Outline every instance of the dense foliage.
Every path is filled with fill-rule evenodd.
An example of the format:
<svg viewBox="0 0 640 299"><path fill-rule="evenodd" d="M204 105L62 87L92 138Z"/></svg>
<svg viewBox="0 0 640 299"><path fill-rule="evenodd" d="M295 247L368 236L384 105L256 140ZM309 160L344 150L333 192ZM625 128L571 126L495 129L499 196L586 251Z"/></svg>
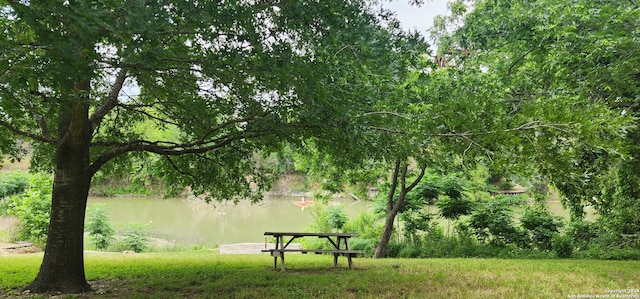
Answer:
<svg viewBox="0 0 640 299"><path fill-rule="evenodd" d="M0 201L1 203L3 198L8 197L15 194L23 192L28 186L28 173L21 171L10 171L8 172L0 172Z"/></svg>
<svg viewBox="0 0 640 299"><path fill-rule="evenodd" d="M29 175L29 180L28 187L21 193L11 196L4 204L7 214L14 216L20 220L20 225L17 234L14 238L18 240L27 240L42 245L46 242L51 206L51 188L53 181L51 175L43 174Z"/></svg>
<svg viewBox="0 0 640 299"><path fill-rule="evenodd" d="M107 177L119 172L136 171L131 166L147 160L154 176L163 180L170 196L185 189L211 200L259 199L277 177L251 159L258 152L278 152L288 143L299 145L311 139L320 150L334 154L347 164L367 143L366 124L351 121L366 116L380 99L394 98L403 90L397 87L427 48L419 36L403 32L387 12L377 13L372 2L362 0L297 2L285 1L156 1L146 2L113 0L99 2L67 1L63 2L0 0L0 116L0 153L19 156L18 139L25 139L33 148L32 167L55 172L49 243L40 273L29 288L33 291L81 292L90 289L84 275L82 253L84 214L91 180L98 172Z"/></svg>
<svg viewBox="0 0 640 299"><path fill-rule="evenodd" d="M456 1L454 15L448 19L442 18L435 31L440 40L442 54L469 67L482 67L495 74L506 90L505 97L512 105L513 111L531 109L530 103L542 107L549 100L555 104L538 112L558 120L565 117L558 114L567 104L581 110L570 117L575 124L589 121L596 125L591 127L582 125L580 130L587 134L559 140L552 146L525 148L520 158L534 160L538 171L561 191L563 201L572 209L574 220L582 218L584 205L591 205L599 211L608 224L602 224L619 235L633 235L639 233L640 223L637 217L623 212L637 208L638 198L636 190L637 173L637 114L640 97L640 73L636 67L640 61L640 42L637 38L640 19L640 7L634 1L614 1L610 0L588 1L581 0L563 1L550 0L520 1L481 0L468 2ZM452 34L445 33L455 21L462 21ZM590 133L597 133L601 140L594 142ZM545 135L537 134L531 138L539 139ZM532 151L539 151L542 155L531 155ZM599 113L591 113L606 107ZM627 159L619 159L626 154Z"/></svg>
<svg viewBox="0 0 640 299"><path fill-rule="evenodd" d="M433 188L421 183L430 167L444 173L473 170L480 161L506 174L523 173L552 183L562 195L563 202L571 208L574 223L581 220L586 203L600 211L598 239L614 246L637 248L640 242L638 171L638 131L634 126L640 100L639 45L640 9L634 1L588 0L494 0L456 1L451 5L453 16L434 31L439 33L438 63L433 62L426 44L416 35L406 34L387 13L374 14L374 3L365 0L300 2L218 1L137 2L112 0L100 3L0 0L0 152L18 158L24 151L18 139L27 139L34 148L32 167L55 172L48 246L40 273L30 288L35 291L81 292L90 288L84 277L82 250L84 215L91 180L101 181L118 173L138 171L137 186L146 186L151 176L163 180L171 195L187 188L208 200L259 199L278 175L254 159L257 153L285 152L292 146L309 156L308 170L324 178L326 185L335 191L348 182L356 186L385 185L384 222L375 257L386 256L397 215L417 213L405 219L410 229L434 236L439 235L410 194L418 190L420 202L432 198ZM445 216L453 220L471 212L468 225L480 244L549 250L556 243L558 255L567 256L567 242L554 237L561 227L542 212L528 211L521 227L517 226L501 201L489 201L471 208L453 179L440 204ZM338 212L332 215L334 229L343 224ZM420 241L420 234L411 234L411 240Z"/></svg>

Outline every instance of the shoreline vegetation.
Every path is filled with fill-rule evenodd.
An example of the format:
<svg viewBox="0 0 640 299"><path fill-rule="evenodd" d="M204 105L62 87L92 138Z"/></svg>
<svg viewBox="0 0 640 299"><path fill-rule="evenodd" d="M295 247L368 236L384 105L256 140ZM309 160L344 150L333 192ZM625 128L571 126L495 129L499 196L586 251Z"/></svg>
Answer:
<svg viewBox="0 0 640 299"><path fill-rule="evenodd" d="M447 227L429 227L421 242L391 243L386 259L358 258L355 271L328 267L326 261L330 256L292 255L290 269L284 274L271 269L271 256L261 254L220 256L218 249L207 246L184 246L164 243L160 240L142 235L134 235L134 242L149 242L142 254L119 247L111 251L93 251L87 237L85 249L87 277L94 291L80 296L84 298L123 298L223 297L246 298L258 297L335 298L396 298L400 297L429 298L576 298L592 298L624 293L632 298L639 298L640 253L636 250L618 251L596 246L592 251L576 251L569 259L559 259L553 250L524 250L512 245L497 247L490 244L464 243L470 240L453 236ZM40 298L55 295L59 298L76 298L77 295L66 297L54 294L33 295L20 290L35 277L43 253L26 250L15 254L0 254L0 298L13 298L17 297ZM303 177L285 176L274 186L271 195L314 196ZM339 218L341 212L318 209L312 230L332 229L324 226L332 218ZM372 226L372 220L363 216L346 225L348 230ZM15 225L15 220L0 221L0 243L9 238L9 224ZM351 247L367 250L367 256L371 256L375 243L354 240ZM380 232L365 229L360 235L376 235ZM127 188L112 188L113 196L126 196L117 193ZM133 192L133 196L150 196Z"/></svg>
<svg viewBox="0 0 640 299"><path fill-rule="evenodd" d="M574 250L565 248L572 244L564 244L566 253L559 256L552 244L553 226L540 232L534 230L534 238L542 239L545 243L544 249L536 244L523 247L519 244L523 232L517 232L514 236L512 229L517 228L508 223L498 223L504 231L496 235L498 243L475 240L469 227L459 227L460 221L445 219L437 214L432 214L423 220L423 227L409 231L408 225L416 226L415 221L421 219L422 215L409 215L415 219L402 219L405 223L398 227L398 231L390 245L386 257L422 258L517 258L552 259L558 257L566 258L572 256L576 258L616 260L640 260L640 250L610 250L604 246L594 246L594 250L584 250L589 240L581 244L573 244ZM151 252L186 251L193 249L216 248L224 244L181 244L148 235L149 228L142 225L122 225L117 234L110 236L111 246L97 247L92 243L91 233L85 237L85 249L115 252L121 252L130 250ZM380 234L380 222L371 214L361 215L353 219L342 219L343 223L349 221L344 229L362 234L360 238L355 240L354 249L365 250L367 256L372 256L376 241ZM312 198L318 195L311 192L318 186L311 186L304 176L295 174L282 176L267 195L272 196L294 196ZM344 211L337 209L329 209L321 203L313 207L314 222L307 228L314 231L330 231L337 228L327 225L341 216ZM106 185L97 184L98 188L111 185L111 195L102 197L138 197L159 196L155 193L117 193L126 189L127 179L119 181L109 180ZM516 207L522 213L525 207L530 205L526 193L517 195L502 195L504 204L511 207ZM14 235L16 228L14 219L7 219L0 227L0 242L8 243ZM27 171L28 164L24 160L19 163L6 163L0 172L11 171ZM534 215L533 222L554 222L553 218L546 219L547 215ZM348 192L341 195L322 196L326 199L333 197L349 198L362 200ZM42 247L44 241L23 239L33 242L36 247ZM178 197L199 200L185 192ZM513 244L503 242L504 238L513 238ZM125 237L130 237L125 244L121 242ZM91 212L89 208L87 220L91 219ZM310 246L318 246L318 244L302 244ZM108 213L103 220L108 222ZM9 217L0 213L0 217ZM513 220L519 221L512 215Z"/></svg>

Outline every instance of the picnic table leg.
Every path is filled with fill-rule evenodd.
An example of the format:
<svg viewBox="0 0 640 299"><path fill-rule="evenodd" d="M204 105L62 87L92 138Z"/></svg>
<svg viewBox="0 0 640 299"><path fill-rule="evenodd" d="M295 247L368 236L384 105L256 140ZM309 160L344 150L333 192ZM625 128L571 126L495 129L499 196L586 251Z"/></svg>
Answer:
<svg viewBox="0 0 640 299"><path fill-rule="evenodd" d="M339 254L338 253L334 253L333 266L336 267L337 267L337 262Z"/></svg>
<svg viewBox="0 0 640 299"><path fill-rule="evenodd" d="M285 270L285 261L284 252L282 252L280 253L281 261L281 271L284 272Z"/></svg>
<svg viewBox="0 0 640 299"><path fill-rule="evenodd" d="M274 258L274 263L273 268L276 269L277 269L277 264L278 256L279 256L278 252L274 251L273 250L272 254ZM275 245L275 249L280 249L281 245L281 236L275 236L276 241Z"/></svg>
<svg viewBox="0 0 640 299"><path fill-rule="evenodd" d="M276 269L277 267L277 259L278 259L277 255L274 255L274 261L273 268Z"/></svg>
<svg viewBox="0 0 640 299"><path fill-rule="evenodd" d="M348 260L349 269L352 269L353 264L352 263L352 254L350 253L347 254Z"/></svg>

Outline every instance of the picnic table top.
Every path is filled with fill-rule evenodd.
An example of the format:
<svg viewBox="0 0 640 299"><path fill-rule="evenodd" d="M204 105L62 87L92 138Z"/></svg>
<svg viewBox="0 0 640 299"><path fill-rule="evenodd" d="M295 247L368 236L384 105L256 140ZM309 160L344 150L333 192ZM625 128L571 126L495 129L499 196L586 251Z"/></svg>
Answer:
<svg viewBox="0 0 640 299"><path fill-rule="evenodd" d="M297 232L265 232L264 235L279 236L303 237L356 237L360 235L356 233L319 233Z"/></svg>

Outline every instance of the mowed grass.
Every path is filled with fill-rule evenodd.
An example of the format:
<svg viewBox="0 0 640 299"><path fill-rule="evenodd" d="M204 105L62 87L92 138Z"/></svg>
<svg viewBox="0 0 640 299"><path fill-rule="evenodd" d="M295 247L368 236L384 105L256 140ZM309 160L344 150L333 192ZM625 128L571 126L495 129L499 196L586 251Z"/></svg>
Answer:
<svg viewBox="0 0 640 299"><path fill-rule="evenodd" d="M243 255L220 255L215 251L203 250L186 252L131 254L86 252L86 276L96 291L90 294L83 294L81 298L448 298L568 298L574 295L607 295L613 290L632 292L640 287L640 262L636 261L455 259L379 259L359 258L354 261L355 269L349 270L342 259L338 268L332 268L332 256L291 254L287 256L287 272L272 269L272 258L267 254ZM0 292L10 295L20 294L19 289L30 282L35 277L43 254L0 256Z"/></svg>

